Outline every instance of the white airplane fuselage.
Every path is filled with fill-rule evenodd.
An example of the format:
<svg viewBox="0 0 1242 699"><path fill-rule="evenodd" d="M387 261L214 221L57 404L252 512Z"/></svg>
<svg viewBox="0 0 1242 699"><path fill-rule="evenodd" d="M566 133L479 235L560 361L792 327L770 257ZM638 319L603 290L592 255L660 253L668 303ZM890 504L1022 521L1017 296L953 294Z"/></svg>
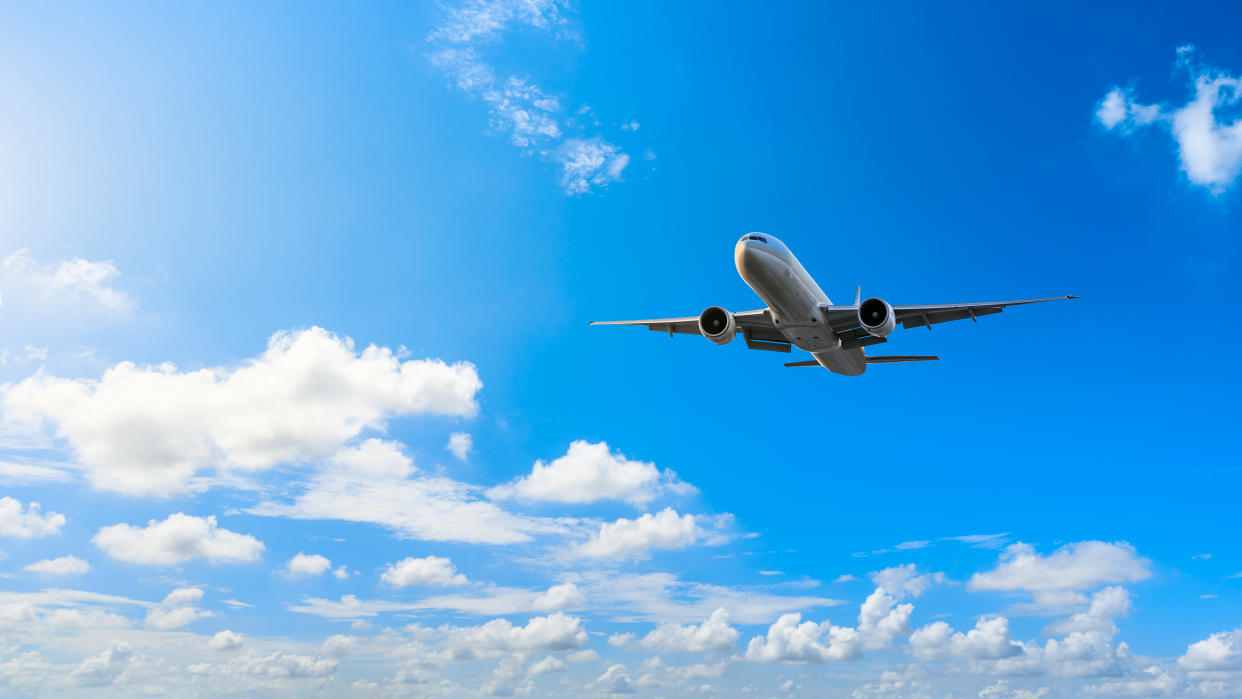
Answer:
<svg viewBox="0 0 1242 699"><path fill-rule="evenodd" d="M795 346L812 354L821 366L835 373L852 376L861 375L866 370L866 355L862 348L842 349L840 339L826 322L821 309L821 305L831 305L831 301L788 248L772 235L752 233L741 238L735 247L735 263L740 276L767 305L776 328Z"/></svg>

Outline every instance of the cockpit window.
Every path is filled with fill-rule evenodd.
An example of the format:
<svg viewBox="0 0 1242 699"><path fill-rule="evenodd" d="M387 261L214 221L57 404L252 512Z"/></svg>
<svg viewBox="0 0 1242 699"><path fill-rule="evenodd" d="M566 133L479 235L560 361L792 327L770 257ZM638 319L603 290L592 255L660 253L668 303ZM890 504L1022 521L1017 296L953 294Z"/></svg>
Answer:
<svg viewBox="0 0 1242 699"><path fill-rule="evenodd" d="M762 243L767 244L767 239L761 236L751 235L746 237L749 240L754 240Z"/></svg>

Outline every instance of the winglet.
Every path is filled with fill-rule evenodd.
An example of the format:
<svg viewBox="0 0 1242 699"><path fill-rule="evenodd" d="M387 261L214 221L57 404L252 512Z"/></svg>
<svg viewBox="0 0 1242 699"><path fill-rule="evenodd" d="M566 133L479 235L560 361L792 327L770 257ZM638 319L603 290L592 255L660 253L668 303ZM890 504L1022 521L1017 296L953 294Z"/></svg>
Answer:
<svg viewBox="0 0 1242 699"><path fill-rule="evenodd" d="M856 286L856 291L854 299L854 305L856 306L860 305L861 299L861 285Z"/></svg>

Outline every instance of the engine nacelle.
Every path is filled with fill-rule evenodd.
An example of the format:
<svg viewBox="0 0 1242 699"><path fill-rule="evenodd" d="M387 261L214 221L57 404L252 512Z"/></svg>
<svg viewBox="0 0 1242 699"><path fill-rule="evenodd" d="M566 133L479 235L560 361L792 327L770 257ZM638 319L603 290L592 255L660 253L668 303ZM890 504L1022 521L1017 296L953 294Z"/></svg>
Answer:
<svg viewBox="0 0 1242 699"><path fill-rule="evenodd" d="M736 333L737 326L733 315L723 308L714 306L703 311L699 318L698 323L701 334L715 344L723 345L732 341Z"/></svg>
<svg viewBox="0 0 1242 699"><path fill-rule="evenodd" d="M895 330L896 324L896 318L891 305L882 299L872 297L862 302L858 308L858 316L861 326L870 334L877 337L885 337Z"/></svg>

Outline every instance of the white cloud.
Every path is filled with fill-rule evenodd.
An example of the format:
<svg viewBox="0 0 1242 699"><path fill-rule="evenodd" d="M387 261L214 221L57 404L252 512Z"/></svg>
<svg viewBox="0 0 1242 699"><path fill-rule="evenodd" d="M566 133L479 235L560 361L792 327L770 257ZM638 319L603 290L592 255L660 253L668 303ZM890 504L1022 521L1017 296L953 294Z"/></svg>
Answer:
<svg viewBox="0 0 1242 699"><path fill-rule="evenodd" d="M56 513L40 514L40 505L36 502L30 502L24 509L19 500L7 496L0 498L0 536L20 538L36 538L57 534L66 521L64 515Z"/></svg>
<svg viewBox="0 0 1242 699"><path fill-rule="evenodd" d="M65 469L47 465L20 463L0 461L0 482L23 485L52 482L57 483L66 483L74 480L73 475Z"/></svg>
<svg viewBox="0 0 1242 699"><path fill-rule="evenodd" d="M128 295L108 285L120 274L113 261L90 261L80 258L62 261L53 266L40 265L25 248L12 253L0 263L0 289L4 294L5 305L12 305L15 297L20 304L68 306L79 312L88 313L100 312L121 316L126 315L134 309L135 303Z"/></svg>
<svg viewBox="0 0 1242 699"><path fill-rule="evenodd" d="M1059 635L1067 635L1077 632L1099 631L1111 635L1117 633L1113 620L1127 616L1131 607L1130 592L1124 588L1117 586L1102 588L1092 595L1088 609L1065 619L1050 624L1045 633Z"/></svg>
<svg viewBox="0 0 1242 699"><path fill-rule="evenodd" d="M899 604L881 588L877 588L861 605L856 628L836 626L826 621L820 624L802 621L799 613L784 614L770 626L766 635L753 637L746 648L745 659L755 661L827 662L859 659L865 650L877 650L889 646L893 640L910 632L909 619L913 609L913 604Z"/></svg>
<svg viewBox="0 0 1242 699"><path fill-rule="evenodd" d="M1224 631L1212 634L1206 639L1190 644L1185 653L1177 659L1177 664L1184 669L1194 671L1231 671L1242 670L1242 628L1232 631Z"/></svg>
<svg viewBox="0 0 1242 699"><path fill-rule="evenodd" d="M205 594L201 588L184 587L175 589L166 596L160 605L149 610L144 623L147 627L160 630L170 630L185 626L199 619L212 616L211 612L196 609Z"/></svg>
<svg viewBox="0 0 1242 699"><path fill-rule="evenodd" d="M870 574L870 578L876 586L882 588L888 593L900 598L908 596L916 597L933 584L945 582L945 576L941 572L918 574L915 564L905 564L905 565L890 567Z"/></svg>
<svg viewBox="0 0 1242 699"><path fill-rule="evenodd" d="M342 657L350 654L358 648L359 643L359 639L353 636L340 634L334 634L325 639L320 648L320 654L333 657Z"/></svg>
<svg viewBox="0 0 1242 699"><path fill-rule="evenodd" d="M449 365L439 360L404 360L390 349L371 346L357 353L352 341L318 328L274 334L264 353L238 367L181 372L172 365L140 366L125 361L106 371L100 379L63 379L40 373L6 389L0 403L6 419L30 427L48 423L74 449L93 486L126 493L166 496L202 488L192 477L207 468L243 472L266 469L281 463L299 463L326 457L367 429L383 429L390 417L423 413L471 416L477 411L475 396L482 386L472 365L465 363Z"/></svg>
<svg viewBox="0 0 1242 699"><path fill-rule="evenodd" d="M468 583L466 576L458 574L450 559L436 556L428 556L424 558L409 557L389 565L381 577L381 582L398 587L405 587L419 585L464 585Z"/></svg>
<svg viewBox="0 0 1242 699"><path fill-rule="evenodd" d="M234 650L240 648L244 645L244 640L242 636L230 630L223 630L216 633L207 644L212 650L225 651Z"/></svg>
<svg viewBox="0 0 1242 699"><path fill-rule="evenodd" d="M945 622L934 622L910 634L911 653L916 657L925 660L954 659L967 661L970 671L977 674L1008 675L1048 675L1058 677L1076 677L1105 675L1120 676L1130 667L1131 657L1127 643L1112 643L1118 629L1114 620L1127 614L1130 607L1129 592L1116 586L1096 591L1087 610L1050 624L1044 633L1065 635L1059 638L1050 638L1044 644L1012 640L1008 620L1003 617L983 617L977 621L974 629L966 633L956 632Z"/></svg>
<svg viewBox="0 0 1242 699"><path fill-rule="evenodd" d="M397 443L371 439L356 447L346 447L331 458L310 481L305 490L289 503L265 501L246 511L251 514L307 519L332 519L380 524L405 537L423 540L497 544L528 542L537 534L565 532L565 525L555 520L513 514L479 497L479 488L444 477L417 475Z"/></svg>
<svg viewBox="0 0 1242 699"><path fill-rule="evenodd" d="M24 566L22 570L49 575L64 575L83 574L91 570L91 566L86 561L71 555L50 559L45 559Z"/></svg>
<svg viewBox="0 0 1242 699"><path fill-rule="evenodd" d="M845 604L840 600L815 596L774 594L771 586L747 586L731 587L684 580L673 574L662 572L636 574L594 570L569 573L565 577L578 585L590 600L593 608L616 610L620 621L633 621L698 623L720 608L728 609L734 621L743 624L763 624L782 613Z"/></svg>
<svg viewBox="0 0 1242 699"><path fill-rule="evenodd" d="M551 587L544 593L533 600L532 609L539 611L549 611L581 607L586 604L586 597L574 583L563 583Z"/></svg>
<svg viewBox="0 0 1242 699"><path fill-rule="evenodd" d="M594 685L601 692L609 694L620 694L631 693L635 691L635 687L624 665L620 664L609 665L604 674L595 680Z"/></svg>
<svg viewBox="0 0 1242 699"><path fill-rule="evenodd" d="M723 607L714 611L709 619L698 625L681 625L670 623L662 623L639 642L642 646L670 652L703 652L732 650L736 645L741 632L729 625L731 615Z"/></svg>
<svg viewBox="0 0 1242 699"><path fill-rule="evenodd" d="M1000 557L999 565L993 570L974 574L966 584L970 590L1025 590L1029 591L1084 590L1106 583L1136 582L1150 577L1149 562L1139 556L1132 546L1124 542L1082 541L1065 545L1047 556L1040 556L1030 545L1019 542L1007 547Z"/></svg>
<svg viewBox="0 0 1242 699"><path fill-rule="evenodd" d="M285 568L286 573L291 576L317 576L323 574L331 568L331 563L329 559L319 554L307 554L300 552L287 561Z"/></svg>
<svg viewBox="0 0 1242 699"><path fill-rule="evenodd" d="M626 632L622 633L616 633L609 636L607 642L609 645L617 648L625 648L636 638L636 634L632 632Z"/></svg>
<svg viewBox="0 0 1242 699"><path fill-rule="evenodd" d="M332 575L337 579L343 580L350 578L350 573L345 565L342 565L333 571Z"/></svg>
<svg viewBox="0 0 1242 699"><path fill-rule="evenodd" d="M545 674L555 672L561 672L566 670L567 666L565 662L554 656L549 655L542 660L534 663L528 668L527 673L532 676Z"/></svg>
<svg viewBox="0 0 1242 699"><path fill-rule="evenodd" d="M909 639L912 654L917 658L925 660L934 660L947 658L994 659L1009 657L1023 653L1022 646L1012 641L1008 619L1001 617L990 618L980 617L973 629L964 634L960 632L954 633L950 625L942 621L936 621L913 632Z"/></svg>
<svg viewBox="0 0 1242 699"><path fill-rule="evenodd" d="M180 628L200 619L212 616L210 611L200 610L186 606L169 608L161 607L149 610L144 623L149 628L161 630L168 630Z"/></svg>
<svg viewBox="0 0 1242 699"><path fill-rule="evenodd" d="M92 543L116 559L134 563L165 565L174 565L197 558L205 558L212 562L247 562L257 560L265 546L255 537L219 528L215 516L203 518L176 513L162 521L150 520L144 529L123 523L104 527L91 539Z"/></svg>
<svg viewBox="0 0 1242 699"><path fill-rule="evenodd" d="M623 170L627 167L631 158L615 145L597 136L585 139L575 138L567 139L556 148L547 152L553 161L561 166L560 184L568 194L580 194L589 192L594 187L604 187L613 182L620 181Z"/></svg>
<svg viewBox="0 0 1242 699"><path fill-rule="evenodd" d="M783 615L769 627L766 637L753 637L749 643L745 655L747 660L762 661L825 662L857 659L862 653L857 631L852 628L835 626L828 623L801 622L801 615L796 612Z"/></svg>
<svg viewBox="0 0 1242 699"><path fill-rule="evenodd" d="M114 641L109 648L98 655L86 660L73 670L69 677L72 682L81 686L96 687L112 685L124 671L139 660L136 656L132 646L127 643Z"/></svg>
<svg viewBox="0 0 1242 699"><path fill-rule="evenodd" d="M667 469L662 472L651 463L628 459L619 452L611 452L606 442L592 443L580 440L572 443L566 454L549 463L541 460L535 463L530 474L488 491L489 497L582 504L605 500L619 500L640 506L665 493L686 494L696 492L693 487L677 478L675 473Z"/></svg>
<svg viewBox="0 0 1242 699"><path fill-rule="evenodd" d="M446 627L444 631L446 635L445 648L450 657L456 660L492 657L518 652L571 650L580 648L588 642L588 636L581 619L558 612L545 616L532 618L525 626L515 626L506 619L495 619L477 627Z"/></svg>
<svg viewBox="0 0 1242 699"><path fill-rule="evenodd" d="M360 600L354 595L343 595L339 601L310 597L304 598L300 604L287 605L290 611L337 619L357 619L386 613L437 610L445 610L468 614L493 616L498 615L553 611L585 607L586 597L573 583L561 583L543 591L497 586L484 586L482 593L436 595L412 601Z"/></svg>
<svg viewBox="0 0 1242 699"><path fill-rule="evenodd" d="M689 514L680 515L670 507L655 514L647 513L633 520L621 518L612 523L602 524L598 532L574 549L577 555L590 558L645 558L653 550L677 550L686 548L709 537L709 532L699 525L708 518Z"/></svg>
<svg viewBox="0 0 1242 699"><path fill-rule="evenodd" d="M127 617L98 609L88 608L60 608L49 611L42 617L42 621L49 627L58 631L71 630L76 631L86 629L122 629L131 627L131 622Z"/></svg>
<svg viewBox="0 0 1242 699"><path fill-rule="evenodd" d="M471 434L462 432L451 433L445 449L449 451L460 461L466 461L470 452L474 449Z"/></svg>
<svg viewBox="0 0 1242 699"><path fill-rule="evenodd" d="M515 74L500 78L495 67L482 56L485 45L499 39L507 29L523 28L558 37L572 37L563 4L557 0L468 0L457 7L446 9L444 20L429 33L428 40L432 48L428 59L461 91L478 99L487 106L491 131L507 136L512 144L526 152L537 152L562 168L561 185L567 194L582 194L619 180L630 158L619 147L600 136L583 134L584 126L599 126L586 104L571 116L564 115L560 98L549 94L525 75ZM629 122L622 128L627 131L637 130L637 122Z"/></svg>
<svg viewBox="0 0 1242 699"><path fill-rule="evenodd" d="M1220 193L1233 184L1242 168L1242 116L1229 121L1223 112L1242 101L1242 79L1210 68L1197 68L1191 64L1192 47L1183 47L1179 52L1179 65L1192 73L1194 94L1192 99L1180 107L1153 104L1143 105L1136 101L1130 91L1115 87L1099 103L1095 116L1106 129L1129 133L1145 125L1158 124L1168 128L1177 145L1182 168L1190 182L1203 186L1215 193Z"/></svg>

